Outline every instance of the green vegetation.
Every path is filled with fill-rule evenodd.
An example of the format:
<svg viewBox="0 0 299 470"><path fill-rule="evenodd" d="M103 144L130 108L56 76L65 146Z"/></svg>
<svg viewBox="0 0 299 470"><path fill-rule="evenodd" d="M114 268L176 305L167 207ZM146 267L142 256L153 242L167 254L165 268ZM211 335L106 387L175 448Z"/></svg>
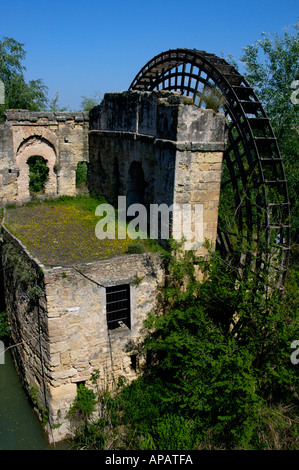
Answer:
<svg viewBox="0 0 299 470"><path fill-rule="evenodd" d="M84 384L80 383L77 388L77 395L75 400L73 404L70 408L68 414L70 416L78 413L85 418L89 417L95 411L96 397L94 392L86 387Z"/></svg>
<svg viewBox="0 0 299 470"><path fill-rule="evenodd" d="M217 90L216 86L208 88L205 88L204 91L202 98L205 105L206 109L211 109L215 112L219 112L222 107L223 109L223 107L225 103L225 97Z"/></svg>
<svg viewBox="0 0 299 470"><path fill-rule="evenodd" d="M88 169L87 162L83 162L85 161L78 163L76 171L76 187L79 187L87 184L88 176Z"/></svg>
<svg viewBox="0 0 299 470"><path fill-rule="evenodd" d="M9 325L7 319L7 313L5 312L0 312L0 338L8 338L10 334L10 330Z"/></svg>
<svg viewBox="0 0 299 470"><path fill-rule="evenodd" d="M294 104L291 99L292 90L291 86L294 81L299 79L299 22L293 28L287 30L282 34L269 34L263 33L261 38L252 45L245 47L241 61L245 66L245 76L249 83L254 88L270 119L277 139L284 163L291 205L291 217L293 242L298 244L299 217L298 188L299 161L298 157L299 153L299 104Z"/></svg>
<svg viewBox="0 0 299 470"><path fill-rule="evenodd" d="M100 91L96 91L93 96L89 97L85 96L82 96L81 103L81 109L84 111L89 111L94 107L100 104L101 100L102 100Z"/></svg>
<svg viewBox="0 0 299 470"><path fill-rule="evenodd" d="M160 248L154 240L143 240L132 242L128 235L126 239L117 239L118 226L116 210L116 221L115 225L116 235L115 239L98 239L95 234L95 226L100 219L95 214L96 206L107 201L102 197L79 196L75 197L63 196L56 199L46 199L42 201L32 201L22 206L11 206L7 207L5 224L10 231L23 242L26 247L43 263L47 265L61 265L70 266L75 264L94 261L132 253L143 253L147 251L156 251Z"/></svg>
<svg viewBox="0 0 299 470"><path fill-rule="evenodd" d="M146 250L145 246L142 242L137 240L138 241L136 241L129 243L128 248L128 253L131 254L137 254L144 253Z"/></svg>
<svg viewBox="0 0 299 470"><path fill-rule="evenodd" d="M0 41L0 79L4 82L5 92L5 105L0 104L0 122L4 121L4 114L6 109L25 109L31 111L39 111L48 110L53 112L62 111L67 111L70 106L61 106L59 103L60 98L58 89L52 99L48 99L48 88L44 83L42 79L31 80L26 83L25 76L26 68L23 64L26 57L26 52L24 48L24 44L17 41L13 38L7 37L3 37Z"/></svg>
<svg viewBox="0 0 299 470"><path fill-rule="evenodd" d="M169 257L168 272L169 285L164 289L163 314L150 313L145 324L147 334L144 339L131 346L132 353L136 353L148 358L146 368L140 371L140 377L130 384L120 384L117 393L111 396L106 392L99 393L100 413L101 419L94 418L85 425L83 437L78 434L74 442L79 447L84 440L84 448L96 448L94 430L100 439L100 448L119 449L182 450L205 449L298 449L298 403L296 385L298 378L298 367L290 362L291 342L299 335L298 302L298 276L290 276L286 291L283 295L270 288L269 279L259 280L249 270L242 275L227 262L220 259L217 254L212 254L209 262L200 262L206 278L201 283L196 280L192 262L197 262L192 253L180 254L175 256Z"/></svg>
<svg viewBox="0 0 299 470"><path fill-rule="evenodd" d="M44 186L48 179L49 168L47 167L46 162L43 157L39 156L32 156L28 158L27 163L29 166L29 189L31 193L40 193L44 191Z"/></svg>
<svg viewBox="0 0 299 470"><path fill-rule="evenodd" d="M49 417L49 411L45 407L40 405L37 387L33 385L29 389L29 396L32 403L39 413L41 418L42 424L44 426L48 423Z"/></svg>
<svg viewBox="0 0 299 470"><path fill-rule="evenodd" d="M67 415L77 430L72 445L73 448L85 448L86 446L90 449L103 449L104 447L105 439L99 427L90 422L90 418L95 411L97 400L96 394L82 383L79 383L77 389L77 395L72 405L69 410Z"/></svg>
<svg viewBox="0 0 299 470"><path fill-rule="evenodd" d="M241 61L245 64L247 81L254 87L272 122L285 165L292 211L293 241L290 271L284 293L276 291L270 275L265 273L258 277L248 268L240 274L231 259L222 260L217 253L212 253L209 261L196 260L191 252L183 254L174 246L176 256L164 253L168 264L167 283L162 296L162 313L150 312L145 325L146 336L131 347L130 353L147 359L138 379L128 385L121 380L114 395L100 389L98 396L82 384L78 385L78 394L68 415L81 421L72 446L87 449L140 449L179 450L202 449L298 449L298 379L299 365L291 362L291 343L299 337L298 300L298 248L295 244L298 234L298 105L291 102L291 83L299 78L298 60L299 56L298 24L294 34L272 35L263 34L262 39L245 48ZM97 205L105 201L101 198L80 196L76 198L66 197L7 208L6 226L45 264L69 265L131 253L141 253L155 246L148 241L98 240L93 232L98 219L94 216ZM21 62L25 55L22 44L5 37L0 44L0 71L6 86L6 107L20 107L36 111L46 104L45 87L39 80L25 84ZM225 210L232 232L234 220L233 192L222 192L221 208L232 207L231 211ZM83 97L82 108L87 110L98 103L98 95L91 99ZM217 110L219 97L207 96L207 106ZM19 272L22 284L27 285L34 273ZM194 274L194 265L199 265L205 276L199 283ZM0 332L6 332L8 327L5 314L0 314ZM78 168L77 185L85 181L84 168ZM21 269L20 260L13 269ZM143 281L136 276L135 285ZM32 299L39 293L32 291ZM57 106L58 95L52 106ZM253 191L248 197L255 197Z"/></svg>
<svg viewBox="0 0 299 470"><path fill-rule="evenodd" d="M42 295L42 290L39 284L42 273L33 265L29 265L23 250L12 244L4 244L2 251L2 261L6 271L6 274L11 281L17 278L18 280L18 287L25 293L30 305L36 304L37 299Z"/></svg>
<svg viewBox="0 0 299 470"><path fill-rule="evenodd" d="M18 42L12 38L4 37L0 43L0 76L4 83L5 87L5 104L0 106L0 121L2 121L6 109L27 109L31 111L38 111L46 108L47 102L47 88L41 79L31 80L27 83L25 80L24 73L26 69L22 64L26 55L24 48L24 44Z"/></svg>
<svg viewBox="0 0 299 470"><path fill-rule="evenodd" d="M53 98L49 100L48 107L49 111L54 112L64 112L69 111L69 106L60 106L59 102L60 98L60 94L58 90L57 90L54 97Z"/></svg>

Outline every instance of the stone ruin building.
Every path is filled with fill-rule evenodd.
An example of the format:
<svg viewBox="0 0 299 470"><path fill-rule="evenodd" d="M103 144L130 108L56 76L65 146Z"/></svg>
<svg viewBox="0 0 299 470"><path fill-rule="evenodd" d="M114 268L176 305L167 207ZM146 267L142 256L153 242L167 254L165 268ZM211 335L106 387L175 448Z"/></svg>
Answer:
<svg viewBox="0 0 299 470"><path fill-rule="evenodd" d="M88 191L92 194L102 193L110 203L116 204L118 195L126 196L129 204L139 202L148 207L152 204L199 204L203 207L202 240L208 239L213 248L217 243L226 247L228 243L218 230L218 212L223 164L228 165L233 185L240 177L245 185L244 164L234 142L248 147L249 137L244 136L237 119L238 107L230 105L231 114L204 108L197 98L202 99L211 87L211 77L229 101L232 86L238 95L236 102L244 101L249 110L243 114L253 127L268 125L261 116L252 91L241 76L220 58L197 51L177 50L162 54L148 64L136 77L128 91L119 93L107 93L100 105L88 112L30 112L23 110L8 110L4 124L0 126L0 203L2 207L10 203L22 204L30 199L28 159L32 156L43 156L49 170L48 180L45 187L45 198L77 194L76 171L78 164L86 162L88 169ZM10 319L12 342L23 345L14 349L15 363L27 386L37 388L40 408L47 408L49 415L46 431L50 442L57 442L72 433L71 422L65 415L76 397L78 383L84 383L92 388L91 376L96 369L99 373L98 387L109 387L121 375L132 381L138 372L138 358L128 351L127 345L139 336L147 313L158 310L160 291L164 284L164 271L159 255L148 253L127 255L68 268L57 266L52 267L41 264L7 228L4 223L2 227L2 242L22 251L23 268L39 273L33 282L38 284L41 294L33 308L22 291L17 279L10 278L4 270L3 278L6 308ZM122 322L108 322L108 316L114 301L120 298L123 303ZM237 121L237 127L232 133L229 123ZM205 249L202 245L198 250L198 255L205 255ZM279 233L287 226L280 220ZM133 282L137 275L141 282L137 285ZM276 157L273 167L282 163ZM255 137L255 148L262 143ZM237 197L235 206L242 210ZM267 157L260 152L259 161ZM198 83L205 84L200 92ZM193 70L200 67L200 75ZM266 134L262 140L265 149ZM225 83L223 87L217 73ZM289 236L285 230L284 241ZM186 63L192 64L187 71Z"/></svg>

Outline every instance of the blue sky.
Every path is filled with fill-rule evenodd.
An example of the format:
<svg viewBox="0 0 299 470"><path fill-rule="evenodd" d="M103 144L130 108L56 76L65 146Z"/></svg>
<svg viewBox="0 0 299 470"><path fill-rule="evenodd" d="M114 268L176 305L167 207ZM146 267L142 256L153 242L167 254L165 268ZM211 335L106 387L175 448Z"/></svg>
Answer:
<svg viewBox="0 0 299 470"><path fill-rule="evenodd" d="M262 32L282 33L287 25L292 25L298 21L298 0L233 0L229 1L173 0L128 0L124 1L116 0L38 0L0 0L0 39L5 36L12 37L23 44L27 54L25 62L27 80L42 78L49 89L49 98L54 97L56 90L60 91L60 106L68 106L72 109L80 109L82 96L91 96L98 90L102 95L107 92L126 90L137 73L146 62L162 51L178 48L194 48L217 54L231 55L237 59L242 55L242 48L260 38Z"/></svg>

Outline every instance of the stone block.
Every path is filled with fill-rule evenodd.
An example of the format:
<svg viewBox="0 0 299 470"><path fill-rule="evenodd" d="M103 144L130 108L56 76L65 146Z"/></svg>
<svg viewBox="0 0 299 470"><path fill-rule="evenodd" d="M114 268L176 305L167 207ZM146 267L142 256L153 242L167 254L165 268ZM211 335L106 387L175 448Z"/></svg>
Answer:
<svg viewBox="0 0 299 470"><path fill-rule="evenodd" d="M59 386L50 388L50 395L53 401L57 401L61 399L72 399L76 397L77 389L76 384L74 383L67 383L65 384L59 384Z"/></svg>

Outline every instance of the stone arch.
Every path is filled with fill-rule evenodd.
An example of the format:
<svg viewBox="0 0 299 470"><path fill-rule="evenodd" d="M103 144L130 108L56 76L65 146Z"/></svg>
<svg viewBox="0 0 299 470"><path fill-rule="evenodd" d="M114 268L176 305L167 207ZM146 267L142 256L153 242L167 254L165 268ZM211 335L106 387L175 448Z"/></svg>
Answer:
<svg viewBox="0 0 299 470"><path fill-rule="evenodd" d="M44 194L47 196L53 196L57 195L57 177L54 169L56 162L56 154L52 144L44 139L35 136L27 140L20 146L16 158L16 162L19 173L17 183L17 199L19 203L30 199L29 184L29 167L27 163L28 159L33 156L41 156L46 162L46 164L49 169L48 179L44 188Z"/></svg>

